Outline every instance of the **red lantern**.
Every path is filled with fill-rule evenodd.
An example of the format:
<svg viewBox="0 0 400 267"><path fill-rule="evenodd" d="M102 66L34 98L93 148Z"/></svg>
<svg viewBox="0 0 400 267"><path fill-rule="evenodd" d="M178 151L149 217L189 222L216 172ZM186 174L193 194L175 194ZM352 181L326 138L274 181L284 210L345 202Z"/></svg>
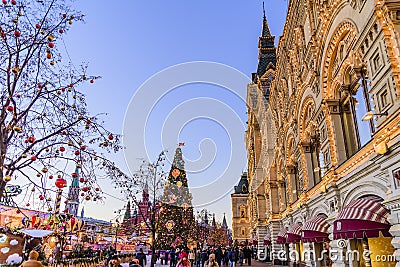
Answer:
<svg viewBox="0 0 400 267"><path fill-rule="evenodd" d="M62 178L58 178L55 182L56 187L60 189L61 189L67 186L67 182L66 180Z"/></svg>

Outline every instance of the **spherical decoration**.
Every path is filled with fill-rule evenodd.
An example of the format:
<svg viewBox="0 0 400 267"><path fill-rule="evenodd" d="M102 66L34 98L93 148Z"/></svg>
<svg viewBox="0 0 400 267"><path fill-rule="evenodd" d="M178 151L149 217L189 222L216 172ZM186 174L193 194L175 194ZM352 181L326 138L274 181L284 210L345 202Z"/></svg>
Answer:
<svg viewBox="0 0 400 267"><path fill-rule="evenodd" d="M81 153L79 151L75 151L74 153L75 155L79 155Z"/></svg>
<svg viewBox="0 0 400 267"><path fill-rule="evenodd" d="M46 57L47 59L51 59L52 57L51 53L47 53Z"/></svg>
<svg viewBox="0 0 400 267"><path fill-rule="evenodd" d="M35 140L35 138L33 137L29 137L28 140L29 143L33 143Z"/></svg>
<svg viewBox="0 0 400 267"><path fill-rule="evenodd" d="M81 196L85 196L85 195L82 191Z"/></svg>
<svg viewBox="0 0 400 267"><path fill-rule="evenodd" d="M50 48L54 48L54 43L50 42L49 41L48 45Z"/></svg>
<svg viewBox="0 0 400 267"><path fill-rule="evenodd" d="M181 187L182 186L182 182L180 181L178 181L177 184L178 187Z"/></svg>
<svg viewBox="0 0 400 267"><path fill-rule="evenodd" d="M11 3L12 5L16 5L18 3L14 0L12 0Z"/></svg>
<svg viewBox="0 0 400 267"><path fill-rule="evenodd" d="M62 17L65 18L68 16L66 14L62 14Z"/></svg>
<svg viewBox="0 0 400 267"><path fill-rule="evenodd" d="M26 206L29 207L30 205L30 203L27 203Z"/></svg>
<svg viewBox="0 0 400 267"><path fill-rule="evenodd" d="M41 26L40 24L36 24L35 26L38 30L39 28L40 30Z"/></svg>
<svg viewBox="0 0 400 267"><path fill-rule="evenodd" d="M78 176L78 174L74 172L73 174L72 172L72 177L75 178L79 177Z"/></svg>
<svg viewBox="0 0 400 267"><path fill-rule="evenodd" d="M4 4L7 4L7 0L2 0L3 5Z"/></svg>
<svg viewBox="0 0 400 267"><path fill-rule="evenodd" d="M6 110L10 112L14 111L14 107L12 106L7 106Z"/></svg>
<svg viewBox="0 0 400 267"><path fill-rule="evenodd" d="M86 200L90 200L92 198L90 196L86 196L85 198Z"/></svg>
<svg viewBox="0 0 400 267"><path fill-rule="evenodd" d="M42 200L44 200L45 199L43 195L39 195L39 199Z"/></svg>
<svg viewBox="0 0 400 267"><path fill-rule="evenodd" d="M16 74L20 71L19 70L17 67L13 67L15 68L12 68L12 72L15 74Z"/></svg>
<svg viewBox="0 0 400 267"><path fill-rule="evenodd" d="M44 167L43 169L42 167L42 172L45 173L49 172L48 171L48 169Z"/></svg>
<svg viewBox="0 0 400 267"><path fill-rule="evenodd" d="M64 31L61 29L59 29L60 30L58 31L61 35Z"/></svg>
<svg viewBox="0 0 400 267"><path fill-rule="evenodd" d="M20 37L21 35L19 31L14 31L14 36L16 37Z"/></svg>
<svg viewBox="0 0 400 267"><path fill-rule="evenodd" d="M61 189L67 186L67 182L66 180L62 178L58 178L55 182L56 187L60 189Z"/></svg>
<svg viewBox="0 0 400 267"><path fill-rule="evenodd" d="M31 160L32 161L36 161L37 157L34 155L30 158Z"/></svg>
<svg viewBox="0 0 400 267"><path fill-rule="evenodd" d="M50 34L47 38L48 41L51 42L54 40L54 37L51 35Z"/></svg>
<svg viewBox="0 0 400 267"><path fill-rule="evenodd" d="M172 230L174 226L174 224L175 224L173 220L170 220L166 222L166 227L168 230Z"/></svg>
<svg viewBox="0 0 400 267"><path fill-rule="evenodd" d="M84 182L84 178L80 178L79 180L82 184Z"/></svg>
<svg viewBox="0 0 400 267"><path fill-rule="evenodd" d="M100 188L96 187L98 188L95 188L95 191L100 191Z"/></svg>
<svg viewBox="0 0 400 267"><path fill-rule="evenodd" d="M111 133L108 137L109 140L113 140L113 138L114 138L112 134Z"/></svg>
<svg viewBox="0 0 400 267"><path fill-rule="evenodd" d="M91 78L90 83L94 83L94 80L92 79Z"/></svg>
<svg viewBox="0 0 400 267"><path fill-rule="evenodd" d="M53 175L51 175L47 178L52 179L54 178Z"/></svg>
<svg viewBox="0 0 400 267"><path fill-rule="evenodd" d="M81 147L82 150L85 150L86 148L85 144L84 146L83 144Z"/></svg>
<svg viewBox="0 0 400 267"><path fill-rule="evenodd" d="M60 147L59 151L60 150L62 152L66 151L65 150L65 148L64 147Z"/></svg>
<svg viewBox="0 0 400 267"><path fill-rule="evenodd" d="M4 176L3 179L4 182L9 182L11 179L11 177L7 175L8 176Z"/></svg>

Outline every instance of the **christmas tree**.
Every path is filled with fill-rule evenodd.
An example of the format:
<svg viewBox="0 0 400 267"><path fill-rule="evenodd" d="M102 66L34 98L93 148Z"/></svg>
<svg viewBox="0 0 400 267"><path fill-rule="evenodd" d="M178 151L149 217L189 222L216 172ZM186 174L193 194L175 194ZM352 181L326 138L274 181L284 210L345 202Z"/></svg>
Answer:
<svg viewBox="0 0 400 267"><path fill-rule="evenodd" d="M158 235L157 236L158 246L162 249L168 249L172 247L186 247L193 238L193 236L195 225L193 213L193 208L191 203L192 197L191 193L189 192L188 183L184 166L184 162L182 158L182 151L180 147L177 147L174 158L169 174L167 183L164 189L164 193L162 199L162 205L160 210L159 219Z"/></svg>

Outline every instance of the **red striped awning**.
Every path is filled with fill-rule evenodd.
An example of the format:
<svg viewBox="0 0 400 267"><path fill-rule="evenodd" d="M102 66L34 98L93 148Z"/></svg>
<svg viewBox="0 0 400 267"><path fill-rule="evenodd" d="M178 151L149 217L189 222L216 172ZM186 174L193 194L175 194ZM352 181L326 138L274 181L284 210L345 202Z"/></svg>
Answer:
<svg viewBox="0 0 400 267"><path fill-rule="evenodd" d="M290 227L287 232L287 238L286 242L289 243L298 243L301 239L302 224L300 223L296 223Z"/></svg>
<svg viewBox="0 0 400 267"><path fill-rule="evenodd" d="M329 240L328 235L329 235L328 231L329 225L326 221L327 217L326 215L317 215L319 216L312 217L310 220L306 221L302 229L302 233L301 240L304 242L322 242L327 241Z"/></svg>
<svg viewBox="0 0 400 267"><path fill-rule="evenodd" d="M363 238L365 236L369 238L379 237L379 232L381 232L383 236L387 237L391 236L389 232L390 225L387 220L389 213L387 209L375 198L361 198L363 199L358 199L351 202L344 208L340 211L334 223L334 227L333 234L335 239Z"/></svg>
<svg viewBox="0 0 400 267"><path fill-rule="evenodd" d="M271 235L272 234L268 233L264 236L263 241L264 241L264 245L271 245Z"/></svg>
<svg viewBox="0 0 400 267"><path fill-rule="evenodd" d="M286 228L282 228L284 229L281 229L278 233L276 242L279 244L283 244L286 243L287 236L287 232Z"/></svg>

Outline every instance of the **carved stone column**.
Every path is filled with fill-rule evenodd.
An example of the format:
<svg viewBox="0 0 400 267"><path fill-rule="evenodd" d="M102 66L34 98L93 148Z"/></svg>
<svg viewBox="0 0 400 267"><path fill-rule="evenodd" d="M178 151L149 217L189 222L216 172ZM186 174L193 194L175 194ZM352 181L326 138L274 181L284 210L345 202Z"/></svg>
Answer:
<svg viewBox="0 0 400 267"><path fill-rule="evenodd" d="M289 190L289 203L293 203L293 202L297 201L299 192L296 190L298 190L297 186L296 175L297 170L296 166L292 165L288 165L287 168L287 172L289 182L290 180L290 184L291 188L287 189Z"/></svg>
<svg viewBox="0 0 400 267"><path fill-rule="evenodd" d="M338 163L340 164L341 163L347 159L343 133L342 128L342 124L341 117L340 113L339 100L326 100L326 104L328 109L334 131L334 136L330 137L333 138L335 143L335 147L337 154Z"/></svg>
<svg viewBox="0 0 400 267"><path fill-rule="evenodd" d="M301 145L302 145L305 157L305 164L307 164L303 167L306 168L308 187L307 189L309 189L315 186L314 175L314 170L312 160L313 162L312 155L312 148L310 143L308 142L302 142Z"/></svg>

